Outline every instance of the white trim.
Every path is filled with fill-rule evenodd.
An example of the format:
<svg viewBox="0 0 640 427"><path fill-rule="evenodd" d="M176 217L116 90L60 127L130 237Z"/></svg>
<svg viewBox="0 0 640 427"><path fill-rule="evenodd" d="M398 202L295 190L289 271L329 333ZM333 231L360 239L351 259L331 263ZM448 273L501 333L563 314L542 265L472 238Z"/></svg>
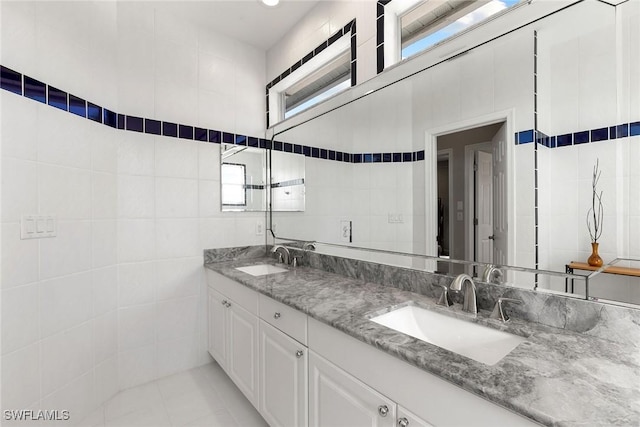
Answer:
<svg viewBox="0 0 640 427"><path fill-rule="evenodd" d="M346 52L350 52L351 46L351 32L347 32L332 44L316 55L307 62L269 89L269 111L270 127L284 120L284 94L286 90L292 86L328 64Z"/></svg>
<svg viewBox="0 0 640 427"><path fill-rule="evenodd" d="M451 255L451 246L452 246L454 237L453 232L454 227L453 227L455 219L453 215L455 209L450 209L454 199L453 194L453 148L437 150L438 158L438 162L440 159L440 157L447 160L448 164L448 194L449 204L448 208L449 224L449 258Z"/></svg>
<svg viewBox="0 0 640 427"><path fill-rule="evenodd" d="M386 68L401 61L401 17L409 11L424 1L422 0L395 0L384 6L385 10L384 15L384 63Z"/></svg>
<svg viewBox="0 0 640 427"><path fill-rule="evenodd" d="M515 110L509 109L453 123L430 129L425 132L425 161L429 159L426 153L437 148L437 137L448 134L501 122L505 123L506 131L507 163L507 201L508 211L507 216L509 235L507 259L506 265L513 265L516 260L515 256L516 240L515 193L515 178L514 163L515 159L514 136ZM429 236L434 236L437 231L437 220L427 207L428 201L433 194L437 194L437 164L425 165L425 219L426 245L428 250L430 241Z"/></svg>

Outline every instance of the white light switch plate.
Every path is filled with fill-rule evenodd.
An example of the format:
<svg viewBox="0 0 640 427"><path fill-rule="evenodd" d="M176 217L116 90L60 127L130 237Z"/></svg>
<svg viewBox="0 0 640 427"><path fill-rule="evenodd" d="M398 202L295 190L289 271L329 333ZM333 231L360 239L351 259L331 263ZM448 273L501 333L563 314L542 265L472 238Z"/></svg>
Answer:
<svg viewBox="0 0 640 427"><path fill-rule="evenodd" d="M31 239L55 237L57 234L57 221L55 215L24 215L21 219L21 239Z"/></svg>

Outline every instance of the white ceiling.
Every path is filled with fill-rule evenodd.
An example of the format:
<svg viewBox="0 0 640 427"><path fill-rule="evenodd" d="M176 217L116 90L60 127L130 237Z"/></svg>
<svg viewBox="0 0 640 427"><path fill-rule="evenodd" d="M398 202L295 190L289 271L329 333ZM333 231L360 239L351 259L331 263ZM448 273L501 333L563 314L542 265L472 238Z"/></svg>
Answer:
<svg viewBox="0 0 640 427"><path fill-rule="evenodd" d="M196 24L209 27L218 32L265 50L269 50L273 46L305 15L317 4L320 0L281 0L279 5L275 7L267 7L259 0L186 0L181 1L160 1L154 2L155 6L168 12L187 19Z"/></svg>

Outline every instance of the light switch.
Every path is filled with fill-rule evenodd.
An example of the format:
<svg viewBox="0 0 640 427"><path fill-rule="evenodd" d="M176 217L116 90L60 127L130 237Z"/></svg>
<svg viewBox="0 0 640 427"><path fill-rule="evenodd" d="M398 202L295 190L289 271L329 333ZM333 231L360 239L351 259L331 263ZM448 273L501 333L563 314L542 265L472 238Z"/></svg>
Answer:
<svg viewBox="0 0 640 427"><path fill-rule="evenodd" d="M56 217L52 215L26 215L21 217L21 239L30 239L52 237L56 237Z"/></svg>
<svg viewBox="0 0 640 427"><path fill-rule="evenodd" d="M35 227L35 219L31 217L25 217L23 220L25 225L25 229L27 233L35 233L36 228Z"/></svg>

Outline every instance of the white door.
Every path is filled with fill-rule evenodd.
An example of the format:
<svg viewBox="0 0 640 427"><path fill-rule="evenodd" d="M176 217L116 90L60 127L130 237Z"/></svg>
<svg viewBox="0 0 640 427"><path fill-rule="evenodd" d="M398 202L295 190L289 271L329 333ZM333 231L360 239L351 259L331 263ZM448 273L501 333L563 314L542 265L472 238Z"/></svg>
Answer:
<svg viewBox="0 0 640 427"><path fill-rule="evenodd" d="M308 425L308 387L307 364L308 356L306 347L263 321L260 321L260 382L261 386L260 401L260 412L269 425L273 427L304 427Z"/></svg>
<svg viewBox="0 0 640 427"><path fill-rule="evenodd" d="M259 355L258 318L230 300L230 306L228 312L228 328L229 340L228 373L230 377L251 403L258 409L259 377L258 373Z"/></svg>
<svg viewBox="0 0 640 427"><path fill-rule="evenodd" d="M493 263L493 177L492 154L481 151L475 151L475 218L476 224L475 231L476 253L476 261L487 263Z"/></svg>
<svg viewBox="0 0 640 427"><path fill-rule="evenodd" d="M493 157L493 222L493 263L501 265L508 265L509 261L507 258L509 251L508 234L509 230L508 220L508 206L507 179L508 175L507 154L507 146L506 123L504 123L492 139Z"/></svg>
<svg viewBox="0 0 640 427"><path fill-rule="evenodd" d="M309 425L315 427L394 427L396 420L396 407L395 403L355 378L321 357L311 352L309 359L310 390L309 395Z"/></svg>
<svg viewBox="0 0 640 427"><path fill-rule="evenodd" d="M221 367L226 370L227 364L228 347L227 338L227 312L226 301L223 296L209 287L208 292L208 351Z"/></svg>

